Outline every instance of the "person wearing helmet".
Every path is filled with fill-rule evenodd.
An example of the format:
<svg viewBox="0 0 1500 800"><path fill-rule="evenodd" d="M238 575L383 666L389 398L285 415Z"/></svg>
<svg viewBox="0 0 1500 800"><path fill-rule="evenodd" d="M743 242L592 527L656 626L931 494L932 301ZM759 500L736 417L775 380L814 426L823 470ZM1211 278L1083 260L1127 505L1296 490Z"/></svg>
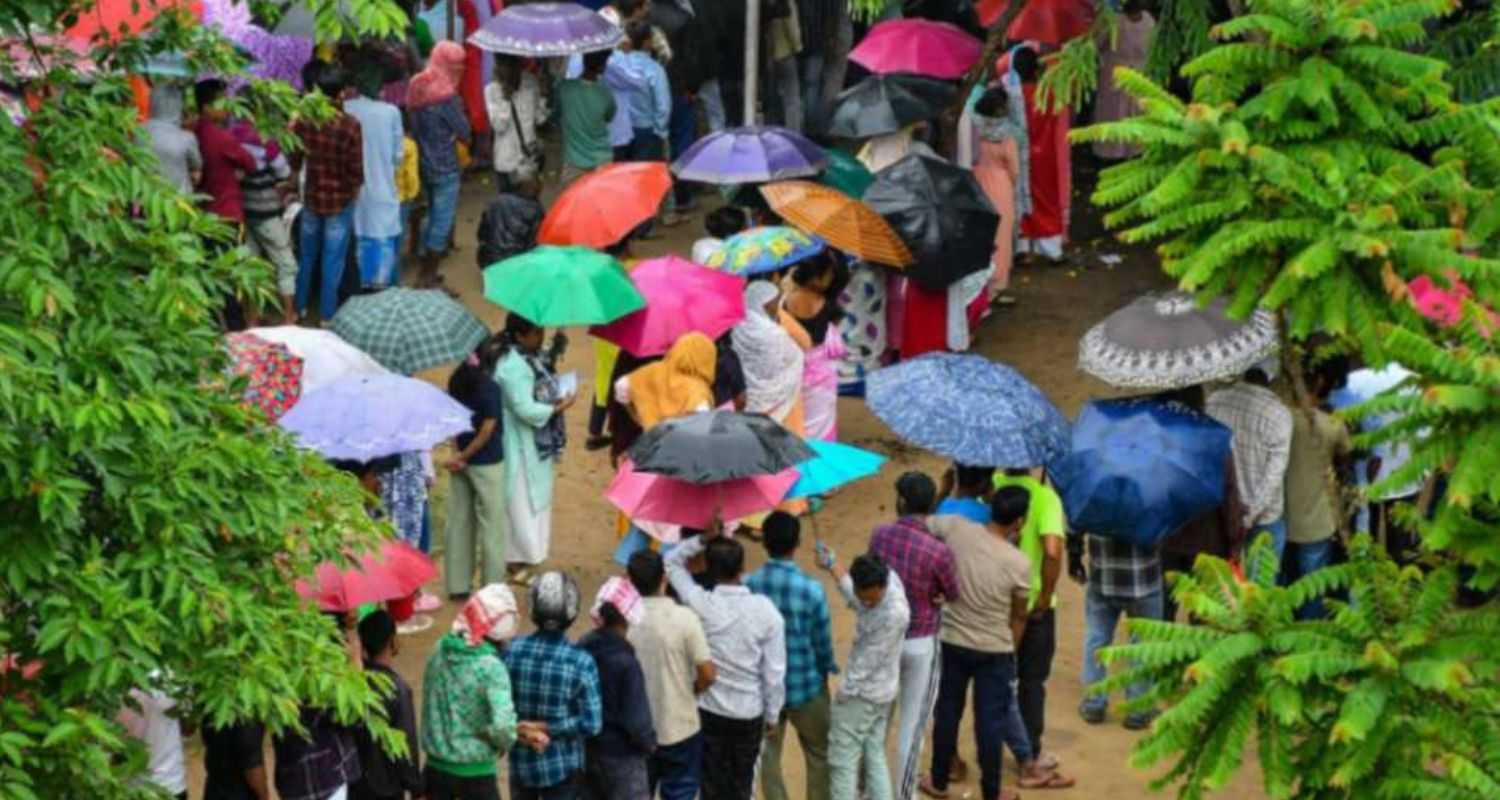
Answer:
<svg viewBox="0 0 1500 800"><path fill-rule="evenodd" d="M547 744L544 748L514 747L511 754L511 797L515 800L547 800L577 797L582 788L586 740L599 734L604 725L599 676L593 657L567 640L566 632L580 612L580 590L574 578L560 571L548 571L537 577L530 589L530 615L537 632L515 639L505 653L517 716L535 723L546 736Z"/></svg>

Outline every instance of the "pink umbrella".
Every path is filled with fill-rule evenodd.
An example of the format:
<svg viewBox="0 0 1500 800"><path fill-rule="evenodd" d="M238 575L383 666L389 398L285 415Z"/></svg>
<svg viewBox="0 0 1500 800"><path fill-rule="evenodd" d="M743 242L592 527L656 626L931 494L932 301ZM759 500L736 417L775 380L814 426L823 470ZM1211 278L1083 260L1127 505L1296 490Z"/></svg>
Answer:
<svg viewBox="0 0 1500 800"><path fill-rule="evenodd" d="M863 40L850 53L849 58L876 73L906 72L944 79L955 79L965 74L980 57L984 44L955 25L917 18L887 20L874 25Z"/></svg>
<svg viewBox="0 0 1500 800"><path fill-rule="evenodd" d="M603 326L595 326L591 332L600 338L614 343L633 355L647 357L665 354L682 335L696 331L716 340L744 318L743 293L746 280L725 272L704 267L676 256L668 256L642 262L631 271L630 277L646 300L645 307Z"/></svg>
<svg viewBox="0 0 1500 800"><path fill-rule="evenodd" d="M774 509L786 496L799 477L795 468L780 473L706 484L695 484L635 470L632 463L626 458L604 496L631 519L701 528L707 527L714 519L731 520Z"/></svg>
<svg viewBox="0 0 1500 800"><path fill-rule="evenodd" d="M1448 287L1443 289L1430 276L1422 275L1409 282L1408 287L1413 305L1420 314L1444 327L1452 327L1461 321L1463 314L1463 304L1474 297L1472 289L1457 276L1456 272L1451 272L1445 277ZM1486 336L1500 317L1490 310L1488 314L1490 326L1481 326L1481 330Z"/></svg>

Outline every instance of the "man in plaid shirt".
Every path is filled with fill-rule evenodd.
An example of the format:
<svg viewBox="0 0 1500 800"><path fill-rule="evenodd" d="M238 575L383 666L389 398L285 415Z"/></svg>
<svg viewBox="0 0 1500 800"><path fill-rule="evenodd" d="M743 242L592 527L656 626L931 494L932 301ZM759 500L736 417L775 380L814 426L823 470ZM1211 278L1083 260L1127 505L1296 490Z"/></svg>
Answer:
<svg viewBox="0 0 1500 800"><path fill-rule="evenodd" d="M1122 614L1134 619L1162 619L1164 612L1164 583L1159 548L1142 549L1124 541L1087 533L1085 539L1089 561L1085 604L1086 630L1082 680L1086 687L1105 679L1108 671L1098 660L1098 651L1112 643L1116 626ZM1099 724L1105 720L1108 696L1086 693L1079 710L1083 719L1090 724ZM1149 727L1155 712L1132 712L1124 721L1126 729L1139 730ZM1127 700L1139 697L1149 689L1148 685L1137 683L1126 688Z"/></svg>
<svg viewBox="0 0 1500 800"><path fill-rule="evenodd" d="M293 132L301 139L303 146L302 160L305 165L304 202L299 231L300 252L295 301L299 313L307 307L313 274L321 266L319 307L322 321L330 321L337 309L338 291L354 229L354 202L364 182L362 129L357 119L338 108L347 85L347 76L338 66L320 70L317 87L336 107L333 119L323 123L299 120L293 124Z"/></svg>
<svg viewBox="0 0 1500 800"><path fill-rule="evenodd" d="M540 575L532 585L530 595L531 616L539 631L517 639L506 650L505 661L511 680L516 716L524 722L517 726L541 731L542 746L518 742L511 752L511 800L574 800L581 796L586 740L602 731L603 717L599 678L595 661L587 652L566 640L565 632L578 615L580 600L578 585L565 573L553 571Z"/></svg>
<svg viewBox="0 0 1500 800"><path fill-rule="evenodd" d="M937 636L941 623L941 604L959 598L960 584L952 550L929 530L925 519L936 510L937 486L927 474L913 471L903 474L896 483L898 521L875 529L868 552L880 558L900 579L909 603L910 621L901 653L899 670L898 797L909 797L916 782L920 740L935 703L938 683L937 659L938 655Z"/></svg>
<svg viewBox="0 0 1500 800"><path fill-rule="evenodd" d="M767 737L763 761L764 800L785 800L788 796L780 771L781 752L787 721L795 727L806 763L806 790L802 797L812 800L828 800L830 787L827 752L830 723L830 702L826 676L837 672L833 651L830 615L822 583L802 572L793 559L801 537L799 520L784 512L774 512L765 519L762 531L769 561L745 580L747 588L770 599L785 621L786 661L786 698L783 714Z"/></svg>

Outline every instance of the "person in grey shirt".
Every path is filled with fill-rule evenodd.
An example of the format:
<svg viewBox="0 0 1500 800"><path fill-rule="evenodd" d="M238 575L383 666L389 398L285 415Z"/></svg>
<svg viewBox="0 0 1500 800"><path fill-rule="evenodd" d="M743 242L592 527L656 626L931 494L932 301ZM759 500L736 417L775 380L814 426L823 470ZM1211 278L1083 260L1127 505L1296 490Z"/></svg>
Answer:
<svg viewBox="0 0 1500 800"><path fill-rule="evenodd" d="M150 116L144 127L158 161L160 174L183 194L191 194L201 174L202 160L196 136L182 127L183 92L180 86L159 82L150 89Z"/></svg>

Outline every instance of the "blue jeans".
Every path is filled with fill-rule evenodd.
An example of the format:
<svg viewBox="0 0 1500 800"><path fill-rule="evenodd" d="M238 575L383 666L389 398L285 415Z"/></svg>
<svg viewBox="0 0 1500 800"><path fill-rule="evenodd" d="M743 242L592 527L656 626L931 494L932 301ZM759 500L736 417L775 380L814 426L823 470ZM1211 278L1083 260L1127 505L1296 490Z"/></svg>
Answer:
<svg viewBox="0 0 1500 800"><path fill-rule="evenodd" d="M1283 578L1286 583L1305 577L1327 566L1332 562L1334 542L1332 537L1318 542L1306 543L1288 542L1285 556ZM1326 616L1321 597L1307 602L1296 611L1296 618L1301 620L1318 619Z"/></svg>
<svg viewBox="0 0 1500 800"><path fill-rule="evenodd" d="M633 128L633 137L628 147L628 160L635 161L661 161L665 159L665 145L663 137L650 128Z"/></svg>
<svg viewBox="0 0 1500 800"><path fill-rule="evenodd" d="M1012 702L1004 720L1003 741L1019 764L1023 765L1031 761L1035 756L1029 736L1027 732L1024 720L1021 715L1019 703ZM1017 695L1018 685L1013 681L1011 688L1013 697Z"/></svg>
<svg viewBox="0 0 1500 800"><path fill-rule="evenodd" d="M1098 660L1098 651L1112 643L1117 624L1122 614L1134 619L1162 619L1164 614L1164 592L1159 589L1143 597L1134 599L1107 597L1092 580L1087 587L1085 602L1086 632L1082 680L1087 688L1105 679L1108 671ZM1090 694L1086 692L1082 705L1084 709L1103 710L1108 706L1108 697L1101 694ZM1126 699L1134 699L1146 693L1150 687L1141 681L1126 687Z"/></svg>
<svg viewBox="0 0 1500 800"><path fill-rule="evenodd" d="M974 729L981 779L981 799L990 800L1000 797L1001 751L1005 722L1013 701L1011 687L1016 675L1014 654L985 652L943 642L941 658L941 677L934 715L931 781L936 789L946 790L952 760L956 753L957 738L970 682L974 684Z"/></svg>
<svg viewBox="0 0 1500 800"><path fill-rule="evenodd" d="M419 251L423 254L434 255L446 253L454 226L461 182L461 173L456 172L448 174L433 176L423 176L423 188L428 204Z"/></svg>
<svg viewBox="0 0 1500 800"><path fill-rule="evenodd" d="M821 46L815 50L809 48L796 57L800 75L800 90L804 113L804 126L807 131L813 132L821 130L824 124L822 104L822 96L824 77L824 56Z"/></svg>
<svg viewBox="0 0 1500 800"><path fill-rule="evenodd" d="M394 284L397 270L399 236L385 238L357 237L358 246L357 257L363 287L386 287Z"/></svg>
<svg viewBox="0 0 1500 800"><path fill-rule="evenodd" d="M321 216L308 209L303 209L299 230L300 253L295 302L299 312L307 308L314 271L321 267L319 307L322 320L331 320L337 310L339 289L353 231L353 216L354 206L351 202L344 210L333 216Z"/></svg>
<svg viewBox="0 0 1500 800"><path fill-rule="evenodd" d="M648 759L648 770L650 789L649 797L656 797L659 789L661 800L694 800L699 794L704 745L703 734L699 732L688 738L677 743L658 747Z"/></svg>
<svg viewBox="0 0 1500 800"><path fill-rule="evenodd" d="M686 95L676 95L673 99L668 129L668 139L670 156L673 161L690 148L697 138L697 124L694 99ZM694 192L694 188L684 181L678 181L673 184L675 201L679 207L686 205L691 202Z"/></svg>
<svg viewBox="0 0 1500 800"><path fill-rule="evenodd" d="M1253 530L1246 542L1247 548L1264 533L1271 535L1271 543L1278 562L1279 562L1285 552L1287 539L1287 524L1284 517L1268 524L1259 526ZM1252 580L1256 579L1255 570L1255 564L1247 560L1247 576Z"/></svg>
<svg viewBox="0 0 1500 800"><path fill-rule="evenodd" d="M400 213L401 231L396 238L396 274L394 278L394 283L399 283L401 269L404 265L407 244L412 234L409 227L411 212L414 202L406 202L400 204Z"/></svg>

